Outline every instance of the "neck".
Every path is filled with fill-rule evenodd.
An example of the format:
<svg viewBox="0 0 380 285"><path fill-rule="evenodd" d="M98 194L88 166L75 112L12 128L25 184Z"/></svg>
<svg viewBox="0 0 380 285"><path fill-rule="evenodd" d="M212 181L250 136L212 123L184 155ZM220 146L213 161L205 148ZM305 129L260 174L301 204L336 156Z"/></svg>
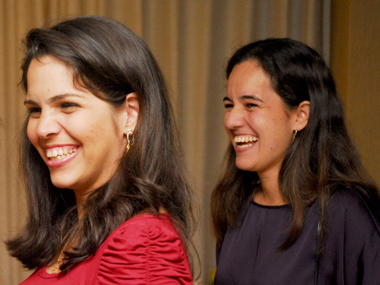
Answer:
<svg viewBox="0 0 380 285"><path fill-rule="evenodd" d="M278 175L275 176L277 177L271 177L259 176L260 182L260 186L256 188L253 198L254 201L259 204L269 206L283 205L287 203L279 186L278 179Z"/></svg>

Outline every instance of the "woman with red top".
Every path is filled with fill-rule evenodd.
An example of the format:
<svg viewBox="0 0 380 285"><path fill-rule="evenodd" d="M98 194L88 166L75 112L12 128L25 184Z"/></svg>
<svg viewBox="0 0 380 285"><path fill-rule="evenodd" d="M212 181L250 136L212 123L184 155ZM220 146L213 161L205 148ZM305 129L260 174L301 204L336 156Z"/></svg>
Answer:
<svg viewBox="0 0 380 285"><path fill-rule="evenodd" d="M96 16L88 16L67 20L49 28L31 30L26 37L26 52L22 67L23 73L21 83L26 92L25 106L29 112L23 130L22 153L22 165L26 184L29 215L27 224L17 237L7 242L10 253L21 261L26 268L36 270L23 284L193 284L186 251L190 242L190 231L193 220L191 210L191 192L184 176L171 108L161 71L151 53L142 40L126 27L113 20Z"/></svg>

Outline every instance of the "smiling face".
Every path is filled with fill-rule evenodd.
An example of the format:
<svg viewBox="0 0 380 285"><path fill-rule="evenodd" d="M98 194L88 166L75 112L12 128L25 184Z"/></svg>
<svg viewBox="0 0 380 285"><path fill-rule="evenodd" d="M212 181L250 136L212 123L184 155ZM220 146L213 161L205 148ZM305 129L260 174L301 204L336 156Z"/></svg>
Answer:
<svg viewBox="0 0 380 285"><path fill-rule="evenodd" d="M29 114L27 133L29 139L49 168L52 182L56 187L73 189L77 197L77 201L104 184L112 177L125 150L126 143L125 132L127 114L122 106L116 108L109 103L97 97L85 89L79 89L74 85L72 72L65 63L51 56L44 56L38 60L33 59L28 70L27 78L28 88L25 104Z"/></svg>
<svg viewBox="0 0 380 285"><path fill-rule="evenodd" d="M224 125L234 147L236 154L236 164L239 169L250 171L256 171L261 180L264 176L273 179L277 179L280 168L286 152L293 140L294 136L293 132L297 127L297 109L291 110L286 106L278 94L272 89L270 78L256 61L250 60L236 65L229 76L227 88L227 95L224 99L225 110Z"/></svg>

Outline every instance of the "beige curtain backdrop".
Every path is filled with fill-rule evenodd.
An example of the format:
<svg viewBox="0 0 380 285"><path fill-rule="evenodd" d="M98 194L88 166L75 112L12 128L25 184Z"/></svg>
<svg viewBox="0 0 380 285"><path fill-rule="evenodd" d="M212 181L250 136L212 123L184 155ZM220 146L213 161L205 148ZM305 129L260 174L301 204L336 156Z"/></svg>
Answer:
<svg viewBox="0 0 380 285"><path fill-rule="evenodd" d="M196 246L201 260L202 274L197 284L211 284L209 276L211 270L215 267L214 244L210 220L210 196L219 172L221 160L228 142L223 129L222 121L224 112L222 102L225 90L224 68L227 60L237 48L251 41L269 37L291 37L305 42L318 50L329 60L330 42L330 0L144 0L0 0L0 206L0 239L4 240L12 236L22 226L25 215L25 201L22 186L18 173L18 152L17 145L18 135L25 111L23 105L24 95L17 85L20 79L21 41L29 29L40 26L49 20L71 16L94 14L110 17L123 23L141 36L152 50L164 72L174 104L180 134L190 175L196 194L196 199L199 205L198 230L195 236ZM9 256L2 242L0 248L0 284L18 284L31 273L24 270L17 261Z"/></svg>

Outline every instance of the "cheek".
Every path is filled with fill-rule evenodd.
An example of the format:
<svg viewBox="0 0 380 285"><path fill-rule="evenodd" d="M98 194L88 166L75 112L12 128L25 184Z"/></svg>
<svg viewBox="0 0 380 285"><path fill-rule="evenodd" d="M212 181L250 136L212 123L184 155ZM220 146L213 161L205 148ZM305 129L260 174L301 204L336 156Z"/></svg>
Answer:
<svg viewBox="0 0 380 285"><path fill-rule="evenodd" d="M116 144L116 140L115 142L116 137L113 124L103 124L99 123L91 126L90 127L87 131L92 140L96 141L94 142L100 141L105 142L103 141L108 141L113 140Z"/></svg>
<svg viewBox="0 0 380 285"><path fill-rule="evenodd" d="M252 130L255 132L259 132L257 133L263 135L263 130L268 130L268 121L265 116L263 116L258 112L252 112L248 115L247 120L247 126Z"/></svg>
<svg viewBox="0 0 380 285"><path fill-rule="evenodd" d="M102 133L104 133L106 128L100 123L98 123L97 118L91 118L76 116L77 117L72 116L72 117L62 123L62 127L67 135L74 139L81 141L81 140L92 141L96 142L100 137ZM104 120L103 123L104 125Z"/></svg>
<svg viewBox="0 0 380 285"><path fill-rule="evenodd" d="M280 122L277 123L279 124L273 124L271 130L272 128L271 136L273 140L273 144L275 148L286 149L289 147L292 142L293 138L293 133L289 125L288 124L284 124Z"/></svg>
<svg viewBox="0 0 380 285"><path fill-rule="evenodd" d="M93 144L97 148L104 148L106 144L107 148L111 147L118 148L123 142L123 135L121 131L117 129L117 127L112 120L108 119L106 120L104 119L100 121L95 121L88 124L83 132L87 133L86 140L87 142Z"/></svg>
<svg viewBox="0 0 380 285"><path fill-rule="evenodd" d="M249 123L250 127L258 131L260 136L264 138L269 139L276 143L280 144L284 142L284 140L287 135L289 127L287 122L285 122L284 118L280 116L270 115L272 116L255 116L257 117L250 116Z"/></svg>

